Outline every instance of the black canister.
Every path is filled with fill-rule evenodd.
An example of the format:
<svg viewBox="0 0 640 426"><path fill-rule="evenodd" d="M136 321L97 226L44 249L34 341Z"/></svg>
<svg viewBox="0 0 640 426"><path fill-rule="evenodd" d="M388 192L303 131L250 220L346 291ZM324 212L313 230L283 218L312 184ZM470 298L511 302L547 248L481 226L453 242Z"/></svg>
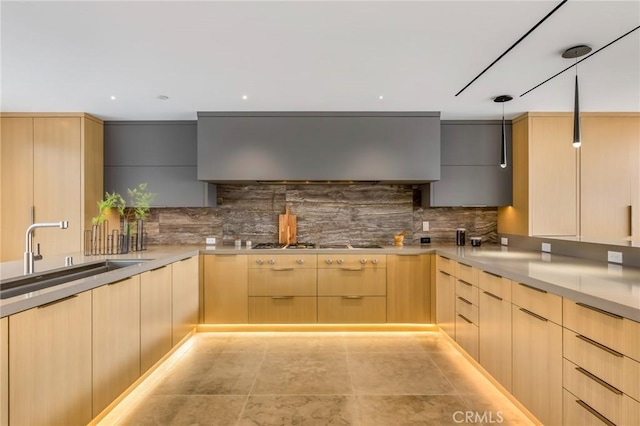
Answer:
<svg viewBox="0 0 640 426"><path fill-rule="evenodd" d="M456 230L456 245L459 246L464 246L465 244L465 239L466 229L464 228L459 228L457 229Z"/></svg>

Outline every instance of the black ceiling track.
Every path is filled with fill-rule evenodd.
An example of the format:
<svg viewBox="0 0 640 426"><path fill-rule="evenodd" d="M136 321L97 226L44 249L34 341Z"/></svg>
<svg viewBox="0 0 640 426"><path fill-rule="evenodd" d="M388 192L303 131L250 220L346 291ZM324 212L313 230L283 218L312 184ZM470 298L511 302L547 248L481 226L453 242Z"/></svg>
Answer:
<svg viewBox="0 0 640 426"><path fill-rule="evenodd" d="M522 94L518 97L522 97L556 77L570 69L576 66L580 63L593 56L599 52L606 48L625 37L637 30L640 29L640 26L638 26L619 37L587 56L571 65L559 72L540 83Z"/></svg>
<svg viewBox="0 0 640 426"><path fill-rule="evenodd" d="M539 26L553 14L569 0L564 0L559 4L526 33L505 51L496 59L465 86L454 96L458 96L494 65L508 53L528 36Z"/></svg>

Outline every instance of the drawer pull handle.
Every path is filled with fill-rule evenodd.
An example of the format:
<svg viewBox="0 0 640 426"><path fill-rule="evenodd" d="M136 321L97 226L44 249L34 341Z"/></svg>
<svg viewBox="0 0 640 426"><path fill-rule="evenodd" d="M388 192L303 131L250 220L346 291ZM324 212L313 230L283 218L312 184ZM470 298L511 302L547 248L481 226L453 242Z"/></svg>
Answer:
<svg viewBox="0 0 640 426"><path fill-rule="evenodd" d="M340 269L343 271L360 271L365 270L361 267L344 267Z"/></svg>
<svg viewBox="0 0 640 426"><path fill-rule="evenodd" d="M152 272L160 270L167 267L168 266L163 266L159 267L149 270L149 272ZM185 260L181 260L180 262L181 262Z"/></svg>
<svg viewBox="0 0 640 426"><path fill-rule="evenodd" d="M342 299L361 299L364 297L362 296L342 296Z"/></svg>
<svg viewBox="0 0 640 426"><path fill-rule="evenodd" d="M503 278L502 276L488 271L482 271L486 274L499 278Z"/></svg>
<svg viewBox="0 0 640 426"><path fill-rule="evenodd" d="M293 296L273 296L270 298L275 299L293 299Z"/></svg>
<svg viewBox="0 0 640 426"><path fill-rule="evenodd" d="M504 300L500 297L489 292L485 291L483 291L483 293L491 297L500 301Z"/></svg>
<svg viewBox="0 0 640 426"><path fill-rule="evenodd" d="M546 322L549 321L545 318L532 312L528 310L523 308L519 308L519 310L542 321Z"/></svg>
<svg viewBox="0 0 640 426"><path fill-rule="evenodd" d="M612 392L618 395L623 395L623 392L612 386L606 382L589 372L581 367L575 367L576 370L591 379L607 389Z"/></svg>
<svg viewBox="0 0 640 426"><path fill-rule="evenodd" d="M473 323L472 321L468 319L464 316L460 314L458 314L458 316L470 324L474 324Z"/></svg>
<svg viewBox="0 0 640 426"><path fill-rule="evenodd" d="M580 335L576 335L575 337L600 349L605 351L614 356L622 358L623 356L624 355L603 345L584 336Z"/></svg>
<svg viewBox="0 0 640 426"><path fill-rule="evenodd" d="M458 283L459 282L470 287L471 287L474 285L463 280L458 279Z"/></svg>
<svg viewBox="0 0 640 426"><path fill-rule="evenodd" d="M459 300L469 305L472 305L472 302L469 301L462 297L458 297Z"/></svg>
<svg viewBox="0 0 640 426"><path fill-rule="evenodd" d="M71 299L78 297L78 295L76 294L64 298L41 305L37 307L39 309L54 305L68 300Z"/></svg>
<svg viewBox="0 0 640 426"><path fill-rule="evenodd" d="M440 273L447 276L451 276L452 275L447 272L440 270L439 271Z"/></svg>
<svg viewBox="0 0 640 426"><path fill-rule="evenodd" d="M107 286L111 286L119 283L124 282L130 279L130 277L128 278L123 279L116 281L112 282L107 284Z"/></svg>
<svg viewBox="0 0 640 426"><path fill-rule="evenodd" d="M450 261L450 258L447 257L442 255L439 255L439 257L446 260L446 261Z"/></svg>
<svg viewBox="0 0 640 426"><path fill-rule="evenodd" d="M577 305L587 309L589 309L602 314L618 319L623 319L623 317L606 311L586 304L580 302L576 302Z"/></svg>
<svg viewBox="0 0 640 426"><path fill-rule="evenodd" d="M411 257L416 257L421 255L418 253L403 253L401 254L397 254L397 256L402 256L406 257L410 256Z"/></svg>
<svg viewBox="0 0 640 426"><path fill-rule="evenodd" d="M576 400L576 403L589 412L594 416L604 423L609 426L616 426L616 424L610 421L605 417L581 400Z"/></svg>
<svg viewBox="0 0 640 426"><path fill-rule="evenodd" d="M291 271L295 269L292 267L282 267L280 268L271 268L272 271Z"/></svg>
<svg viewBox="0 0 640 426"><path fill-rule="evenodd" d="M459 265L464 266L470 268L472 268L472 266L461 262L459 262Z"/></svg>
<svg viewBox="0 0 640 426"><path fill-rule="evenodd" d="M538 292L546 294L547 293L549 293L546 290L540 289L533 286L522 283L517 283L522 286Z"/></svg>

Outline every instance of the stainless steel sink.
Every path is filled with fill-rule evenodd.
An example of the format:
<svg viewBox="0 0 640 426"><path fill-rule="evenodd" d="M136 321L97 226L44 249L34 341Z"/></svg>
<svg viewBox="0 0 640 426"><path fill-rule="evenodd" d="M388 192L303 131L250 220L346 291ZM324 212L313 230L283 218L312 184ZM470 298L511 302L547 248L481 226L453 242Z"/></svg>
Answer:
<svg viewBox="0 0 640 426"><path fill-rule="evenodd" d="M149 260L145 259L114 259L83 264L24 276L20 276L0 281L0 299L4 299L54 286L76 280L96 275L127 267L138 265Z"/></svg>

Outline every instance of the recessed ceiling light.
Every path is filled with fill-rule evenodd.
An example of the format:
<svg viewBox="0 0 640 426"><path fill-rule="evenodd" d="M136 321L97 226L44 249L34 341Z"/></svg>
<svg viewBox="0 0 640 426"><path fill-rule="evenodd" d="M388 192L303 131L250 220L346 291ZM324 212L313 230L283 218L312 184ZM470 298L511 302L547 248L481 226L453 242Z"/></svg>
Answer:
<svg viewBox="0 0 640 426"><path fill-rule="evenodd" d="M242 99L245 100L249 99L248 98L248 96L246 95L242 95Z"/></svg>
<svg viewBox="0 0 640 426"><path fill-rule="evenodd" d="M110 96L111 101L112 100L116 100L116 96L112 96L114 95Z"/></svg>
<svg viewBox="0 0 640 426"><path fill-rule="evenodd" d="M157 98L160 100L168 100L169 98L168 96L164 95L159 95Z"/></svg>
<svg viewBox="0 0 640 426"><path fill-rule="evenodd" d="M382 100L383 99L383 95L380 95L379 98L380 99Z"/></svg>

